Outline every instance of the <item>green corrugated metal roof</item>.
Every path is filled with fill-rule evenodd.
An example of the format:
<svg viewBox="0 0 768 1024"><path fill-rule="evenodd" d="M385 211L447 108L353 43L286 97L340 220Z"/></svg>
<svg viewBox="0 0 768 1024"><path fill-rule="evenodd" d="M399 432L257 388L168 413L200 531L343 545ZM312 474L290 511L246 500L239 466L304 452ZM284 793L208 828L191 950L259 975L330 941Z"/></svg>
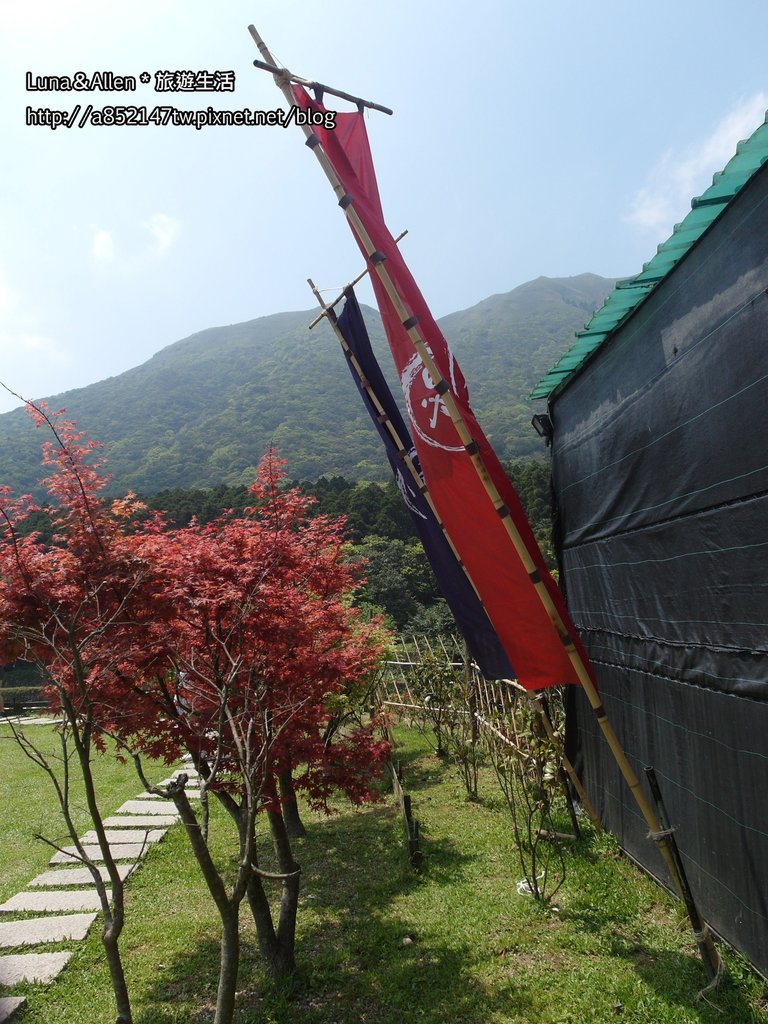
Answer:
<svg viewBox="0 0 768 1024"><path fill-rule="evenodd" d="M735 155L721 172L715 173L712 186L691 202L691 211L680 224L675 225L672 235L658 247L656 254L635 277L618 282L615 289L582 330L576 333L576 342L531 392L530 399L547 397L573 375L583 363L631 314L697 241L743 186L768 159L768 113L764 122L749 139L738 144Z"/></svg>

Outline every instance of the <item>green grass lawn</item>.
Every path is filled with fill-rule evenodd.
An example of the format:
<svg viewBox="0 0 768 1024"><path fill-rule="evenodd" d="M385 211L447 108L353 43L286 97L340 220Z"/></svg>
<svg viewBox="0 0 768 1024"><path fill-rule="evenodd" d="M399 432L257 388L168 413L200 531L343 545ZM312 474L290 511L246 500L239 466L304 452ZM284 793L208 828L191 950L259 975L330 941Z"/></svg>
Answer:
<svg viewBox="0 0 768 1024"><path fill-rule="evenodd" d="M450 768L431 753L417 734L401 732L399 753L423 835L424 865L418 874L407 865L400 815L391 798L359 812L345 807L329 818L303 812L309 835L294 846L303 870L297 954L300 967L291 984L269 985L260 969L247 910L242 911L244 942L237 1024L607 1024L614 1021L638 1024L767 1024L763 986L738 956L727 954L727 975L720 989L698 1005L695 998L706 979L679 905L622 858L610 838L589 833L566 851L568 877L549 909L516 892L517 868L508 824L490 774L483 775L480 803L467 802ZM127 887L128 918L122 945L137 1024L201 1024L211 1020L217 975L217 920L182 833L177 826L154 848ZM54 985L25 988L29 1007L19 1015L20 1024L112 1024L115 1011L96 928ZM25 782L28 800L15 796L11 815L13 835L29 830L27 813L46 824L31 795L42 790L0 742L0 755ZM103 770L110 812L137 789L127 768L114 771L105 764ZM228 822L216 814L213 821L214 846L221 863L226 864L230 847ZM2 878L14 859L5 840L2 851ZM17 878L23 883L38 868L27 865ZM124 791L118 778L121 771L130 782Z"/></svg>
<svg viewBox="0 0 768 1024"><path fill-rule="evenodd" d="M0 903L23 889L28 881L45 869L54 851L44 843L34 838L36 833L62 845L71 845L53 786L43 772L20 749L8 724L0 720L0 812L2 819L0 838ZM110 815L126 800L136 795L142 788L132 765L119 763L112 755L95 753L93 764L100 802L106 816ZM61 766L61 751L57 737L51 726L36 725L26 727L26 734L44 752L58 772ZM92 827L76 768L72 771L71 808L79 834ZM161 767L154 771L158 780L163 777Z"/></svg>

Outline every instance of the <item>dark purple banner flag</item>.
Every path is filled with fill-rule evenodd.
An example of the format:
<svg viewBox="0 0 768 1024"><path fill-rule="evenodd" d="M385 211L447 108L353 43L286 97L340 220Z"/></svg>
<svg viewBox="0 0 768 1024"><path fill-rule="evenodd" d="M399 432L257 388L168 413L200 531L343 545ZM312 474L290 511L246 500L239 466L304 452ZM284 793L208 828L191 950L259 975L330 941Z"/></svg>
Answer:
<svg viewBox="0 0 768 1024"><path fill-rule="evenodd" d="M392 434L383 421L350 363L350 369L357 388L383 442L395 478L442 593L477 665L487 678L514 678L514 672L481 603L451 548L434 514L400 455ZM373 352L360 308L354 293L350 292L337 324L348 346L361 368L368 385L382 407L403 447L421 472L412 440Z"/></svg>

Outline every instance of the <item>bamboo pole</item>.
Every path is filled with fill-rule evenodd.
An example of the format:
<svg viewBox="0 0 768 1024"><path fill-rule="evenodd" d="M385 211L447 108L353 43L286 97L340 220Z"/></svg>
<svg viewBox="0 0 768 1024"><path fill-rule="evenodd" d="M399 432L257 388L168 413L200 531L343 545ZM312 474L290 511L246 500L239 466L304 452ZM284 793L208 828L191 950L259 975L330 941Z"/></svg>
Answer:
<svg viewBox="0 0 768 1024"><path fill-rule="evenodd" d="M440 393L459 437L488 496L493 505L546 613L555 629L620 771L651 833L662 833L659 822L617 737L592 680L589 671L544 583L522 538L478 451L476 445L448 386L431 356L417 324L405 327L413 320L388 273L385 263L376 260L374 268L385 291L431 379L433 387ZM308 142L328 179L353 230L369 258L377 252L368 233L319 142L319 138L308 125L301 125ZM668 845L662 837L657 844L679 897L684 900L684 888ZM290 88L291 73L280 69L272 76L291 107L296 104ZM266 61L276 67L269 51L252 24L248 30ZM712 939L708 933L706 947L713 969L717 972L721 960Z"/></svg>

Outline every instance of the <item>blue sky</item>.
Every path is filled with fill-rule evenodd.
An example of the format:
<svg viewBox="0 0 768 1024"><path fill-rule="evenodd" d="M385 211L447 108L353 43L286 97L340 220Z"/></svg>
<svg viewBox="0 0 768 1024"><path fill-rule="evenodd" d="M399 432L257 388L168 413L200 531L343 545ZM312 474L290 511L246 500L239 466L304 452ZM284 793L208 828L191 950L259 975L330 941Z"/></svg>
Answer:
<svg viewBox="0 0 768 1024"><path fill-rule="evenodd" d="M427 0L381 4L271 0L134 0L126 6L96 0L29 0L0 4L0 129L2 136L0 207L0 381L29 398L81 387L139 364L165 345L205 328L314 305L306 277L333 295L360 270L360 258L330 189L297 127L115 127L51 128L26 124L26 107L71 111L76 104L271 110L284 102L269 76L251 66L257 53L246 26L255 23L277 58L294 71L391 106L395 116L369 114L368 124L385 211L393 233L408 227L405 254L436 316L463 308L543 274L628 276L638 271L743 139L762 122L768 102L768 66L765 59L768 5L750 0L646 3L476 0L471 6ZM133 93L28 92L24 76L70 75L79 71L153 77ZM234 93L155 93L155 71L235 71ZM0 393L0 412L19 403Z"/></svg>

